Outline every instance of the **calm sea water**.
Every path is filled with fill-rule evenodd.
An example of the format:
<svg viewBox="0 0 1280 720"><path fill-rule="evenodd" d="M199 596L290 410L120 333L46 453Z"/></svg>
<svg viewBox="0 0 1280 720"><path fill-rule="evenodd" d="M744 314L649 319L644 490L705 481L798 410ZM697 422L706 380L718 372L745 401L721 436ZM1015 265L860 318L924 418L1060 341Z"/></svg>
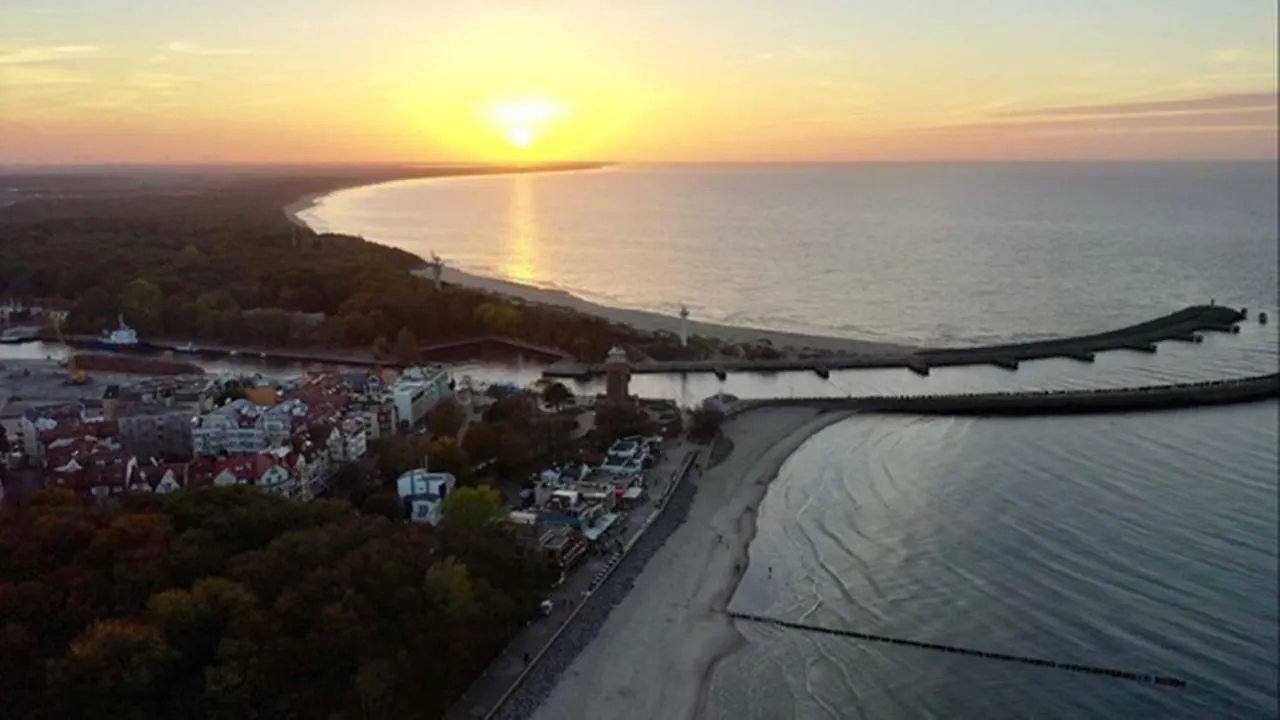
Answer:
<svg viewBox="0 0 1280 720"><path fill-rule="evenodd" d="M1184 690L741 624L749 644L719 667L712 687L721 718L1277 717L1277 403L1186 412L1015 421L861 416L823 431L788 460L762 509L747 576L732 603L740 610L860 631L1179 677L1191 684ZM434 250L462 269L565 290L608 304L667 312L683 302L705 320L862 338L957 343L1026 338L1108 329L1208 300L1277 312L1277 191L1275 165L1170 164L1166 165L1080 165L641 167L591 173L410 182L336 193L309 214L316 227L359 234L425 255ZM636 377L637 392L694 403L720 389L748 397L1102 387L1230 377L1277 371L1277 332L1250 321L1238 336L1209 336L1203 345L1163 344L1157 356L1110 352L1090 366L1061 359L1026 363L1015 373L993 368L948 368L923 379L900 370L833 373L829 382L811 375ZM536 367L504 371L531 381ZM469 371L486 380L494 369L476 366Z"/></svg>
<svg viewBox="0 0 1280 720"><path fill-rule="evenodd" d="M697 319L871 339L959 342L1035 337L1110 328L1208 299L1250 307L1277 305L1277 173L1274 164L1171 164L674 166L624 167L596 172L409 181L336 193L305 214L314 227L353 233L427 256L433 250L461 269L571 292L606 304L667 312L686 302Z"/></svg>

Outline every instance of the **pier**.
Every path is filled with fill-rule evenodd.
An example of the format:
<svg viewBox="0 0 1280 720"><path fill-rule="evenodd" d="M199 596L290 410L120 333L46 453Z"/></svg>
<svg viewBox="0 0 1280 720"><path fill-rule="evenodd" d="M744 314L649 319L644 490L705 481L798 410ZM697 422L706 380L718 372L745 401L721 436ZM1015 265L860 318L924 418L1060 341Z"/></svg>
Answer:
<svg viewBox="0 0 1280 720"><path fill-rule="evenodd" d="M829 397L796 397L741 401L727 413L733 415L759 408L799 406L831 411L851 411L886 414L994 416L1022 416L1132 412L1246 403L1280 398L1280 373L1239 379L1112 389L899 396Z"/></svg>
<svg viewBox="0 0 1280 720"><path fill-rule="evenodd" d="M1058 357L1092 363L1097 352L1121 350L1155 353L1158 342L1169 340L1200 342L1199 332L1236 333L1245 315L1241 311L1222 306L1207 305L1190 307L1150 321L1107 332L1068 338L969 348L923 348L904 352L825 356L821 358L737 359L646 361L632 363L629 368L633 374L713 373L722 380L731 372L767 373L789 371L813 372L820 375L837 370L882 368L906 368L919 375L928 375L931 368L976 365L991 365L1015 371L1020 362ZM544 377L585 379L605 374L604 363L582 363L566 360L556 363L544 371Z"/></svg>
<svg viewBox="0 0 1280 720"><path fill-rule="evenodd" d="M1146 684L1175 688L1185 688L1187 684L1184 680L1147 673L1140 673L1089 665L978 650L937 643L922 642L901 638L829 628L756 615L729 611L728 615L735 619L808 632L950 653L1062 670L1092 674L1142 682Z"/></svg>

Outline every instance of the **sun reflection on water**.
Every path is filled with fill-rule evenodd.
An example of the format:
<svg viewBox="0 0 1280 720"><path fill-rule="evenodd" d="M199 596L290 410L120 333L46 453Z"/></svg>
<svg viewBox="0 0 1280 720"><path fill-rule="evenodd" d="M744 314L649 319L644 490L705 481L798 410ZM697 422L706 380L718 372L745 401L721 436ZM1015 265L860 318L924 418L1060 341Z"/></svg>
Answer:
<svg viewBox="0 0 1280 720"><path fill-rule="evenodd" d="M537 279L536 260L538 241L538 232L534 206L535 200L533 193L533 178L526 175L517 175L512 177L509 212L509 228L503 273L508 279L525 284L536 284Z"/></svg>

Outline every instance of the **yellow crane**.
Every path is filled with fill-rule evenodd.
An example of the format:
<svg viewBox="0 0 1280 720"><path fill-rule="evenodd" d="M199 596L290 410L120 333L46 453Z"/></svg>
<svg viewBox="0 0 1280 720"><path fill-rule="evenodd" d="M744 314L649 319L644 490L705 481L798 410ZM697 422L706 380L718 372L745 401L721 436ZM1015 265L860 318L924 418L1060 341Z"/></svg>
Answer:
<svg viewBox="0 0 1280 720"><path fill-rule="evenodd" d="M61 317L55 314L53 323L58 342L67 348L67 363L68 377L66 383L74 385L82 385L88 382L89 379L87 375L82 369L78 367L76 356L71 346L66 342L61 329Z"/></svg>

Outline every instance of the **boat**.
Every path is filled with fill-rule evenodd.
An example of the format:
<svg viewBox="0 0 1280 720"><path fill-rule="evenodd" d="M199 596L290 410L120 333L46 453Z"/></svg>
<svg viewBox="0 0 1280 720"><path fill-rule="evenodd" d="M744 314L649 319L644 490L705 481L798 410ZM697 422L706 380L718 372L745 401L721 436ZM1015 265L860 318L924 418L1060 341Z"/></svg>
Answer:
<svg viewBox="0 0 1280 720"><path fill-rule="evenodd" d="M185 342L174 347L174 351L181 353L188 353L192 354L199 353L200 351L199 347L190 342Z"/></svg>
<svg viewBox="0 0 1280 720"><path fill-rule="evenodd" d="M88 343L89 347L93 349L119 352L126 351L144 350L149 348L150 344L140 340L135 330L125 324L122 314L118 319L118 327L109 333Z"/></svg>

